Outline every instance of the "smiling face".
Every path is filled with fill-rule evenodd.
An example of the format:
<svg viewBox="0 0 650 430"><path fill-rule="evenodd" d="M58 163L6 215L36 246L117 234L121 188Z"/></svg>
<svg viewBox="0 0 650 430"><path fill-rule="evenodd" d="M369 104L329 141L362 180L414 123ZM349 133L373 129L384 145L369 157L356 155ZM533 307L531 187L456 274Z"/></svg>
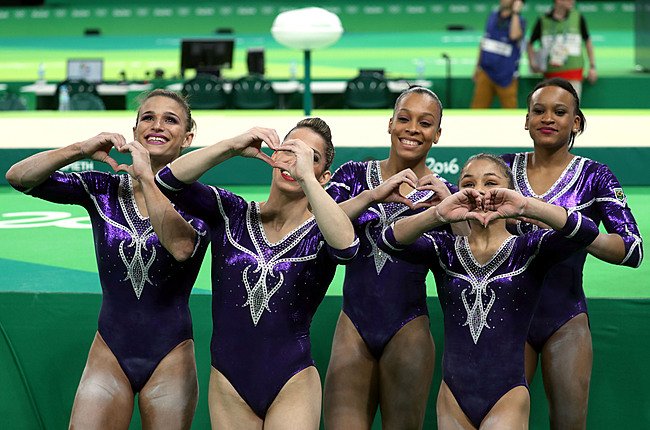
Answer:
<svg viewBox="0 0 650 430"><path fill-rule="evenodd" d="M145 100L140 108L136 125L133 129L135 139L144 145L150 153L152 160L165 164L170 162L179 157L182 150L190 145L194 134L188 130L187 115L182 105L172 98L161 96L154 96Z"/></svg>
<svg viewBox="0 0 650 430"><path fill-rule="evenodd" d="M414 92L405 96L396 107L393 116L389 122L388 132L391 136L391 151L394 151L399 158L409 161L415 161L425 158L432 145L437 142L440 137L441 131L440 127L441 113L440 106L435 99L428 94Z"/></svg>
<svg viewBox="0 0 650 430"><path fill-rule="evenodd" d="M300 140L312 148L314 155L313 165L314 171L314 175L323 186L330 179L330 173L326 168L326 155L325 157L326 146L325 142L319 134L307 127L301 127L293 130L286 136L285 140L296 139ZM274 169L273 174L273 182L278 185L283 186L290 186L292 189L297 187L300 188L295 179L286 171L278 169ZM281 162L290 163L295 156L293 153L282 151L277 151L272 156L276 161Z"/></svg>
<svg viewBox="0 0 650 430"><path fill-rule="evenodd" d="M529 106L529 111L526 117L526 127L536 147L551 148L567 148L572 135L581 130L581 118L576 113L574 98L571 93L558 86L546 86L539 89L532 94Z"/></svg>

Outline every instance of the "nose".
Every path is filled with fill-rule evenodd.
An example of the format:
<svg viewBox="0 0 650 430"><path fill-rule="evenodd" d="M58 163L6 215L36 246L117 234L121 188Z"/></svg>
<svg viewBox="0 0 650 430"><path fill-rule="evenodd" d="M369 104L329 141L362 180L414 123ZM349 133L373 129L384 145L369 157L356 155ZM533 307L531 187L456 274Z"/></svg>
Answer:
<svg viewBox="0 0 650 430"><path fill-rule="evenodd" d="M164 118L160 117L156 117L153 122L152 127L155 129L159 130L163 128L164 120Z"/></svg>
<svg viewBox="0 0 650 430"><path fill-rule="evenodd" d="M406 130L408 133L415 134L419 132L418 126L416 121L410 121L407 125Z"/></svg>

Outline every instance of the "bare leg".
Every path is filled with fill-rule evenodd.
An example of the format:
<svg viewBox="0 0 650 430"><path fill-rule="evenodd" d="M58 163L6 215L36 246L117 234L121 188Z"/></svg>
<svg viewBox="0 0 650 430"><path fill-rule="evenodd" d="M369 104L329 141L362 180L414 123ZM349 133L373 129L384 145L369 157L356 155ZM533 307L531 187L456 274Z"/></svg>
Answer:
<svg viewBox="0 0 650 430"><path fill-rule="evenodd" d="M378 364L370 352L348 316L341 312L334 335L331 356L325 380L324 399L324 423L326 429L368 429L372 426L378 403Z"/></svg>
<svg viewBox="0 0 650 430"><path fill-rule="evenodd" d="M91 428L114 429L128 429L132 417L134 397L130 384L114 355L97 332L90 349L87 362L76 393L70 419L70 429L87 429Z"/></svg>
<svg viewBox="0 0 650 430"><path fill-rule="evenodd" d="M475 427L463 412L453 394L449 388L443 380L440 387L436 403L437 415L437 428L440 430L473 430Z"/></svg>
<svg viewBox="0 0 650 430"><path fill-rule="evenodd" d="M529 427L530 403L530 397L528 389L523 386L519 386L512 389L500 398L483 420L479 428L482 430L497 430L501 429L522 430L527 430Z"/></svg>
<svg viewBox="0 0 650 430"><path fill-rule="evenodd" d="M435 349L434 342L429 329L429 319L425 316L420 316L412 320L399 330L390 341L386 347L379 362L380 386L380 405L383 429L422 429L435 363Z"/></svg>
<svg viewBox="0 0 650 430"><path fill-rule="evenodd" d="M588 318L586 314L580 314L569 321L551 336L544 346L542 353L542 370L545 388L549 403L551 428L555 430L563 429L585 429L587 413L590 381L593 357L591 334L588 325Z"/></svg>
<svg viewBox="0 0 650 430"><path fill-rule="evenodd" d="M235 389L225 376L214 368L211 368L208 399L211 425L212 429L225 430L262 430L264 425L263 420L256 415Z"/></svg>
<svg viewBox="0 0 650 430"><path fill-rule="evenodd" d="M526 341L525 348L525 373L527 381L530 386L534 377L537 368L538 362L538 354L532 346Z"/></svg>
<svg viewBox="0 0 650 430"><path fill-rule="evenodd" d="M177 346L162 360L140 393L139 398L139 404L143 429L190 429L198 399L198 385L193 340L188 339Z"/></svg>
<svg viewBox="0 0 650 430"><path fill-rule="evenodd" d="M320 423L322 392L319 374L315 367L311 366L293 376L284 386L270 407L264 421L264 430L318 430Z"/></svg>

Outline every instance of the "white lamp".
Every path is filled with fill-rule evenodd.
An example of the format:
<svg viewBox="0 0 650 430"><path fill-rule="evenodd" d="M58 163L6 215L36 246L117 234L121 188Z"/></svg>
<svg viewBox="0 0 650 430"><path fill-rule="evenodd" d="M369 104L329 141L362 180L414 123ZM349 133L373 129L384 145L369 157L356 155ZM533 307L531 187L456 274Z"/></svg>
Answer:
<svg viewBox="0 0 650 430"><path fill-rule="evenodd" d="M338 40L343 32L341 22L337 15L321 8L314 7L286 11L279 14L275 19L272 26L271 33L277 42L287 47L304 51L304 88L303 105L306 116L310 115L312 102L310 83L311 83L311 50L324 48L333 44Z"/></svg>

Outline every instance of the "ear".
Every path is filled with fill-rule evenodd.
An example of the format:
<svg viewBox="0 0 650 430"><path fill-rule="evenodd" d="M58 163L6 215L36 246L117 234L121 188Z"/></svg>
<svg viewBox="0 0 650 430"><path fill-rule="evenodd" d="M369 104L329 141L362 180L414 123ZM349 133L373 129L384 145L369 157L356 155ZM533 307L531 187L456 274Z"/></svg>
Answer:
<svg viewBox="0 0 650 430"><path fill-rule="evenodd" d="M434 135L433 140L433 144L437 144L439 140L441 135L442 129L440 126Z"/></svg>
<svg viewBox="0 0 650 430"><path fill-rule="evenodd" d="M136 126L134 126L132 130L133 130L133 139L135 142L136 138Z"/></svg>
<svg viewBox="0 0 650 430"><path fill-rule="evenodd" d="M580 130L581 124L581 119L577 114L574 118L573 128L573 132L576 133Z"/></svg>
<svg viewBox="0 0 650 430"><path fill-rule="evenodd" d="M387 132L389 133L387 134L391 134L391 131L393 122L393 118L391 117L389 120Z"/></svg>
<svg viewBox="0 0 650 430"><path fill-rule="evenodd" d="M187 132L184 140L181 146L182 149L185 149L190 146L193 140L194 134L193 132Z"/></svg>
<svg viewBox="0 0 650 430"><path fill-rule="evenodd" d="M324 171L319 178L319 183L322 185L320 186L325 186L329 181L331 177L331 172L328 170Z"/></svg>
<svg viewBox="0 0 650 430"><path fill-rule="evenodd" d="M525 124L524 128L525 130L529 130L528 122L529 120L529 115L527 112L525 119Z"/></svg>

